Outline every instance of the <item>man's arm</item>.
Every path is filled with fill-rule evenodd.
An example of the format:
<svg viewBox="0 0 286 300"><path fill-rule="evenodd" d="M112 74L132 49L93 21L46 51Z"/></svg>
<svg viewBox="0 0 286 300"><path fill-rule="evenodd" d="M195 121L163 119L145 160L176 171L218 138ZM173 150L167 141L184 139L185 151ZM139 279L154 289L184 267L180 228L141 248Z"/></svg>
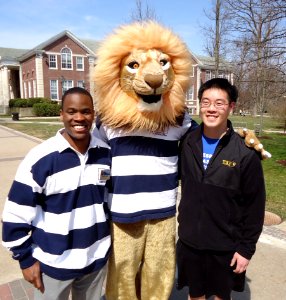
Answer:
<svg viewBox="0 0 286 300"><path fill-rule="evenodd" d="M251 151L251 152L242 162L241 185L242 192L244 201L243 216L242 223L243 221L242 232L242 239L237 249L237 251L240 255L249 260L254 253L256 248L256 244L262 231L263 227L265 211L265 186L262 166L261 161L259 157L255 151Z"/></svg>
<svg viewBox="0 0 286 300"><path fill-rule="evenodd" d="M32 239L31 235L32 229L32 224L37 212L37 206L36 202L37 196L40 192L41 189L33 179L31 171L30 157L34 155L27 156L21 163L18 169L14 180L11 187L4 207L2 219L3 219L2 236L2 245L13 253L13 258L18 261L22 270L29 268L34 265L37 261L32 255Z"/></svg>

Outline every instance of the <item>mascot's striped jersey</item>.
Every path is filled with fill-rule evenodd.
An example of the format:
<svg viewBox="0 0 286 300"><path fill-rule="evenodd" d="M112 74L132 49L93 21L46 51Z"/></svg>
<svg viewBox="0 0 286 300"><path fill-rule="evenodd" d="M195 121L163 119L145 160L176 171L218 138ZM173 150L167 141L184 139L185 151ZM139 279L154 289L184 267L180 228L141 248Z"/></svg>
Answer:
<svg viewBox="0 0 286 300"><path fill-rule="evenodd" d="M177 167L178 157L178 142L191 126L191 117L186 112L182 125L177 127L173 126L168 127L164 132L156 133L141 130L126 132L120 129L113 129L102 124L98 124L94 130L93 134L106 141L111 146L112 158L110 193L108 202L113 222L126 223L131 223L151 219L159 219L174 216L176 211L176 204L178 181Z"/></svg>

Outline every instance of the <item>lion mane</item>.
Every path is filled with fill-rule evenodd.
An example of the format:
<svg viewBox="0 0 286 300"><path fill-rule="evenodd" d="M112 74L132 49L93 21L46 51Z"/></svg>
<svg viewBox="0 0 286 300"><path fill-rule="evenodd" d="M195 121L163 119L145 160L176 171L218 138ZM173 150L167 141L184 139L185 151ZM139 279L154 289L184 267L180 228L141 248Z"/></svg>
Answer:
<svg viewBox="0 0 286 300"><path fill-rule="evenodd" d="M153 21L148 21L140 23L138 22L122 26L116 29L114 33L107 37L101 44L97 52L97 59L95 68L91 76L95 84L95 98L96 110L103 123L112 128L119 128L128 131L138 130L159 131L164 131L166 127L178 125L178 120L183 114L186 108L185 101L186 94L189 88L191 72L191 62L190 53L184 42L170 30ZM174 74L174 82L168 91L162 95L162 105L157 111L143 110L138 108L139 98L135 95L126 93L122 88L120 84L120 79L123 60L134 51L139 50L147 51L151 49L156 49L166 54L170 57L170 61Z"/></svg>

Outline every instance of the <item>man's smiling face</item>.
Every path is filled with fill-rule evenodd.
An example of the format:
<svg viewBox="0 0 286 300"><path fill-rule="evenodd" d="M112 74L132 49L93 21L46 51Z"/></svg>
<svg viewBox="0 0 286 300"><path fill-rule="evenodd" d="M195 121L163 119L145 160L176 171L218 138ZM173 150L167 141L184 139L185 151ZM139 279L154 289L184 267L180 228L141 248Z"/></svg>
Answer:
<svg viewBox="0 0 286 300"><path fill-rule="evenodd" d="M227 120L229 115L233 109L235 104L234 102L229 102L227 93L223 90L216 88L211 88L204 91L202 97L200 105L200 115L203 122L206 126L208 128L217 130L218 132L222 131L226 128L227 124ZM209 104L208 106L203 104Z"/></svg>
<svg viewBox="0 0 286 300"><path fill-rule="evenodd" d="M75 149L78 149L77 144L89 144L90 136L90 132L94 119L94 109L92 99L88 95L77 93L66 95L60 115L61 119L64 124L65 130L64 136Z"/></svg>

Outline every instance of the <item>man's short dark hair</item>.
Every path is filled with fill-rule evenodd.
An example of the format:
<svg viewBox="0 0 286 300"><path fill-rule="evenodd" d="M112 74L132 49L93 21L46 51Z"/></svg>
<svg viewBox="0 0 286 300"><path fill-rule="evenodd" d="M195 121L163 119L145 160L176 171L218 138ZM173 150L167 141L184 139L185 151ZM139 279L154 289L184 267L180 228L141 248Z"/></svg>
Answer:
<svg viewBox="0 0 286 300"><path fill-rule="evenodd" d="M229 102L236 102L238 97L238 91L236 87L237 86L232 85L227 79L221 78L214 78L212 79L207 81L203 84L201 86L198 93L198 97L200 101L204 92L205 91L212 88L215 88L223 90L228 94Z"/></svg>
<svg viewBox="0 0 286 300"><path fill-rule="evenodd" d="M61 104L61 108L63 108L64 101L67 95L74 94L81 94L86 95L91 99L92 105L93 103L93 99L90 93L90 92L83 88L79 87L73 87L65 91L64 95L63 93Z"/></svg>

